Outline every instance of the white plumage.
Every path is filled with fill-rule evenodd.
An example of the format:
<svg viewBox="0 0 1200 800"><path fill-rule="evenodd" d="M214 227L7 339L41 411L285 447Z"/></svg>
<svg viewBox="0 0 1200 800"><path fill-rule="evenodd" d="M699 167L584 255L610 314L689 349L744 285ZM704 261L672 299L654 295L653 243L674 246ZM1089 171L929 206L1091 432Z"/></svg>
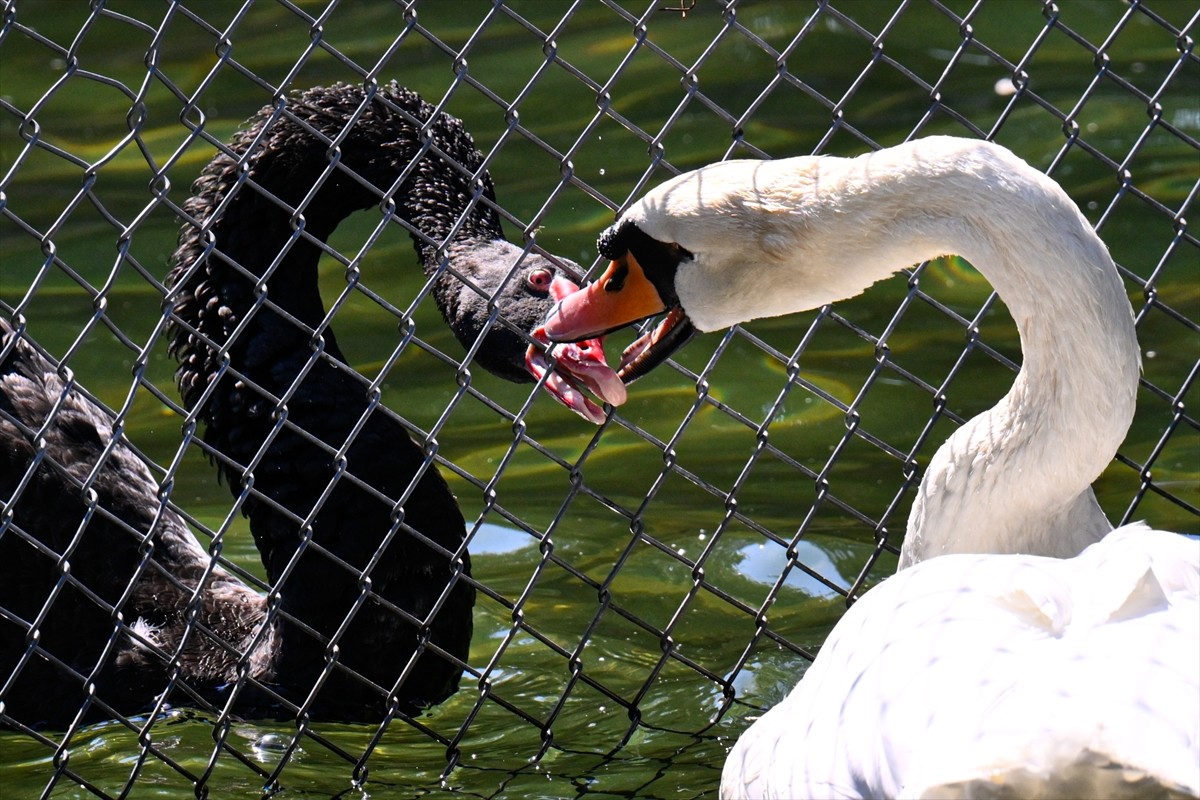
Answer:
<svg viewBox="0 0 1200 800"><path fill-rule="evenodd" d="M933 559L899 573L866 594L840 622L799 686L744 733L727 760L720 789L723 797L823 798L914 797L1149 797L1164 784L1194 795L1200 791L1200 688L1200 604L1197 600L1200 547L1186 538L1130 524L1073 558L955 554Z"/></svg>
<svg viewBox="0 0 1200 800"><path fill-rule="evenodd" d="M1090 488L1124 439L1134 411L1140 357L1128 298L1107 249L1062 188L1000 146L977 141L937 136L852 159L822 158L724 162L685 174L659 186L621 216L607 242L633 242L612 264L659 287L669 280L683 312L700 331L807 309L857 294L902 267L950 252L965 256L989 279L1009 308L1020 332L1024 363L1010 391L995 407L962 425L931 459L913 506L898 573L864 595L839 622L795 691L751 726L730 753L720 786L723 797L1094 797L1200 795L1200 541L1134 524L1112 531ZM552 337L628 320L590 318L585 304L614 303L604 277L591 297L565 302L548 325ZM641 233L668 248L638 244Z"/></svg>

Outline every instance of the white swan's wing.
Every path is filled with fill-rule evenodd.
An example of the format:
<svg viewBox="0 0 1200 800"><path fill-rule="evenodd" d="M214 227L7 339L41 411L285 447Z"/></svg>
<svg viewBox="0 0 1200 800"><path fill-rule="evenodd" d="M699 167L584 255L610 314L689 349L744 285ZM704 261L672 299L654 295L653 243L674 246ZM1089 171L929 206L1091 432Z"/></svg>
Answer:
<svg viewBox="0 0 1200 800"><path fill-rule="evenodd" d="M971 781L1008 782L1017 797L1048 788L1062 796L1118 796L1144 778L1200 795L1200 542L1138 526L1120 529L1072 560L1024 556L962 555L939 557L904 571L872 590L848 612L799 686L739 739L726 764L721 787L724 797L828 797L969 796Z"/></svg>

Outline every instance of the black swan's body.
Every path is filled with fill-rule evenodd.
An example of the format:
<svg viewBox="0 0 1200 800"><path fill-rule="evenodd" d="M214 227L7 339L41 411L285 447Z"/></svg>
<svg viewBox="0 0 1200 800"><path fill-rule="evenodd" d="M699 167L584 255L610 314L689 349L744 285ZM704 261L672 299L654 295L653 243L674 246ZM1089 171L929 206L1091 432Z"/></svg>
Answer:
<svg viewBox="0 0 1200 800"><path fill-rule="evenodd" d="M170 671L163 653L152 650L156 642L179 646L179 674L193 691L236 679L240 649L246 652L266 615L262 596L217 566L208 574L210 560L178 515L159 500L159 487L144 464L113 431L108 415L59 375L58 370L0 318L0 494L10 515L0 526L0 723L62 726L79 714L86 720L144 709L164 690ZM82 710L88 680L97 686L91 706ZM182 637L190 611L198 623L186 641ZM255 671L261 648L247 659L247 667Z"/></svg>
<svg viewBox="0 0 1200 800"><path fill-rule="evenodd" d="M177 378L185 406L202 421L215 461L247 516L272 588L271 601L219 569L205 578L210 558L158 496L158 488L141 462L118 443L102 463L97 458L111 439L106 414L75 393L73 415L47 415L63 389L53 369L21 342L10 349L2 409L22 424L0 428L5 458L0 488L8 499L36 458L36 432L50 419L45 456L18 500L19 539L0 530L0 636L0 681L30 652L28 631L61 576L55 554L69 554L73 576L114 610L68 585L36 630L55 641L27 658L15 685L61 698L53 707L1 686L2 713L27 724L68 722L81 703L81 680L52 665L55 657L97 684L91 716L135 712L152 704L172 671L163 658L182 646L191 654L176 666L174 701L197 696L247 715L294 715L349 720L379 719L389 710L410 714L455 692L469 651L474 596L463 519L451 491L424 451L346 364L325 318L316 278L321 242L352 211L386 203L408 224L442 314L463 343L474 347L496 304L503 314L475 350L475 361L507 379L530 380L548 369L539 324L555 299L576 289L550 262L504 242L482 158L460 124L394 84L369 97L360 87L315 88L259 113L197 181L168 282L172 287L171 351L180 361ZM600 410L576 390L582 384L615 403L624 396L596 341L556 352L557 368L544 385L564 403L594 420ZM98 464L96 488L102 508L73 545L83 507L78 481ZM8 586L13 566L33 563L20 595ZM203 624L183 639L189 613ZM61 517L31 518L56 505Z"/></svg>

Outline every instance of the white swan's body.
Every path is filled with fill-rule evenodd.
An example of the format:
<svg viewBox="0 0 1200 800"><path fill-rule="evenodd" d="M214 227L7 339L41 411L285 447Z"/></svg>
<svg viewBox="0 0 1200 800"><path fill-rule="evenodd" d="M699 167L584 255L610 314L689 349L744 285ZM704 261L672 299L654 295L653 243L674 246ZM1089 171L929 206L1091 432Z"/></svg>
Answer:
<svg viewBox="0 0 1200 800"><path fill-rule="evenodd" d="M1200 548L1186 538L1133 525L1121 528L1074 559L1055 559L1041 556L953 554L902 571L869 592L844 616L797 688L742 735L724 765L722 797L825 798L912 797L1137 797L1163 784L1194 794L1200 791L1200 693L1200 607L1196 595Z"/></svg>
<svg viewBox="0 0 1200 800"><path fill-rule="evenodd" d="M563 302L545 328L553 340L626 322L615 308L641 276L654 287L653 301L637 300L639 316L675 304L700 331L812 308L857 294L902 267L949 252L965 256L989 279L1006 303L1022 335L1023 364L1011 390L996 406L960 427L931 459L911 513L898 574L870 592L845 614L798 688L742 735L726 763L721 790L725 797L952 797L1113 796L1160 787L1200 796L1200 542L1134 525L1113 532L1089 486L1111 460L1132 419L1140 358L1130 307L1108 251L1061 188L998 145L938 136L853 159L815 158L719 163L668 181L630 208L600 241L614 263L589 294Z"/></svg>

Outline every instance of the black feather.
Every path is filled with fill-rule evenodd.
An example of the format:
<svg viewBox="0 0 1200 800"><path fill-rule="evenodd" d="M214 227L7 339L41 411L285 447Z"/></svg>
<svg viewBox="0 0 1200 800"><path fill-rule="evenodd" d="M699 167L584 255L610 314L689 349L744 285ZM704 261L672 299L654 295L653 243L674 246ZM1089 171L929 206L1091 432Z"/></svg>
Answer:
<svg viewBox="0 0 1200 800"><path fill-rule="evenodd" d="M311 89L259 113L207 167L195 185L168 282L173 288L168 348L179 362L176 379L186 407L197 412L221 473L243 506L277 601L269 600L211 562L180 518L159 499L160 490L145 465L112 429L109 418L33 348L24 333L0 322L0 499L12 513L0 519L0 685L16 672L0 699L9 722L60 727L70 722L95 688L85 719L131 714L152 707L167 687L169 657L179 648L172 702L233 703L242 716L291 716L298 705L312 718L379 720L389 710L412 714L456 691L471 641L473 594L463 518L446 482L396 417L373 401L365 382L346 367L332 330L313 336L325 313L315 278L321 243L347 214L387 202L407 224L443 315L466 346L473 346L497 305L505 315L476 350L479 363L506 378L525 381L524 358L529 338L554 301L526 273L558 267L503 240L491 180L462 122L435 111L416 94L392 84L370 93L351 85Z"/></svg>

